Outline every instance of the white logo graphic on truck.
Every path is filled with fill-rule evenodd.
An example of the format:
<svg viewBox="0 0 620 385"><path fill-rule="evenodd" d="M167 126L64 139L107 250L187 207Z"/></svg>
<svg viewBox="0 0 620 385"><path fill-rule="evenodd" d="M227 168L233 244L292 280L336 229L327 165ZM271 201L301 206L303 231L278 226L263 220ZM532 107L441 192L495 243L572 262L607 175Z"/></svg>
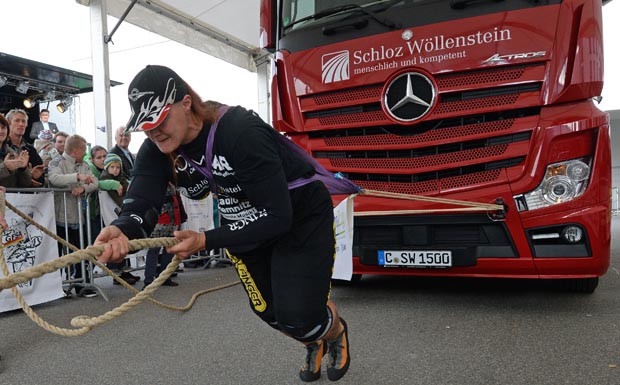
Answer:
<svg viewBox="0 0 620 385"><path fill-rule="evenodd" d="M323 83L331 83L350 79L350 70L349 51L345 50L322 55L322 79Z"/></svg>

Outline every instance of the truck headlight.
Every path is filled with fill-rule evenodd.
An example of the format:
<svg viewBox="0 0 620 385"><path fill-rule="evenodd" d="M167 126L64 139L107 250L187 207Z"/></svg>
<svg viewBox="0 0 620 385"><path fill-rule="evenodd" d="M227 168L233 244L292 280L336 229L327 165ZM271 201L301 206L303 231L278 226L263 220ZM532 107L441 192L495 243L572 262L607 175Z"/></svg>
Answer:
<svg viewBox="0 0 620 385"><path fill-rule="evenodd" d="M557 163L548 165L543 180L537 188L527 193L520 195L514 197L519 211L533 210L569 201L581 196L585 191L588 185L590 174L590 158L581 158Z"/></svg>

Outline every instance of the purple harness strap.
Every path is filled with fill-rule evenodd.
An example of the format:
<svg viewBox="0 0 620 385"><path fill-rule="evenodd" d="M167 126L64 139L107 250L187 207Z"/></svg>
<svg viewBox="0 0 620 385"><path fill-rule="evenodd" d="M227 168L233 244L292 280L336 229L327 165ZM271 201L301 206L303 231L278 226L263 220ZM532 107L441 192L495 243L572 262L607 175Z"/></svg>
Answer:
<svg viewBox="0 0 620 385"><path fill-rule="evenodd" d="M288 185L289 190L296 188L317 180L321 181L332 195L345 194L351 194L360 192L361 188L340 174L334 174L328 171L305 151L301 147L297 146L294 142L283 135L278 134L277 136L280 142L292 152L296 154L312 166L315 171L315 174L309 178L302 178L289 182Z"/></svg>
<svg viewBox="0 0 620 385"><path fill-rule="evenodd" d="M309 178L303 178L297 179L288 183L288 189L291 190L305 185L317 180L323 182L331 195L359 193L361 188L345 178L336 176L326 170L313 158L306 152L291 140L282 135L278 134L279 141L290 150L302 158L314 168L315 174ZM221 105L218 110L218 116L211 126L208 136L205 151L205 158L202 164L197 163L180 151L180 156L206 177L209 183L210 192L216 193L214 178L211 171L212 164L214 136L221 117L231 108L226 105Z"/></svg>
<svg viewBox="0 0 620 385"><path fill-rule="evenodd" d="M228 111L230 107L226 105L223 105L218 108L218 116L212 124L209 132L205 149L205 156L204 161L201 165L191 159L182 151L179 152L182 158L205 176L209 183L210 192L215 193L215 184L211 169L212 165L212 155L214 138L217 126L222 116Z"/></svg>

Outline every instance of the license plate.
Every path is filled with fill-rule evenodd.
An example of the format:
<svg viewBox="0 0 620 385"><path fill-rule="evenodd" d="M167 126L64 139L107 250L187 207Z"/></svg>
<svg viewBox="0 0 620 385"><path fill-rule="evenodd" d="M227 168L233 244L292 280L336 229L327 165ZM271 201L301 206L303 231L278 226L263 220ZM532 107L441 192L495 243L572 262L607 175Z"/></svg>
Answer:
<svg viewBox="0 0 620 385"><path fill-rule="evenodd" d="M452 255L451 251L434 250L432 251L387 251L380 250L378 253L378 264L382 266L391 267L433 268L444 268L452 266Z"/></svg>

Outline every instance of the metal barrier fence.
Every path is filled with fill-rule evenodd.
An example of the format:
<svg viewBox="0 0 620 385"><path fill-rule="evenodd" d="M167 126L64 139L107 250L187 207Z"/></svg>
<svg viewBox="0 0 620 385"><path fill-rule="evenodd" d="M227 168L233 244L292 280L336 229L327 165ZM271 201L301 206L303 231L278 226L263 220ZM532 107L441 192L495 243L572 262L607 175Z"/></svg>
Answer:
<svg viewBox="0 0 620 385"><path fill-rule="evenodd" d="M100 223L97 229L93 229L93 223L91 223L91 203L99 199L97 191L85 196L81 195L77 201L78 224L69 224L67 207L71 205L71 199L68 199L71 193L71 189L45 188L7 188L7 193L28 194L33 194L53 192L56 197L62 193L62 205L63 209L59 219L56 215L56 207L54 207L54 215L57 229L63 229L65 234L58 234L56 229L48 229L61 237L68 235L77 230L78 238L77 242L63 238L81 249L91 245L104 224L101 216L99 216ZM79 295L84 289L97 290L107 302L107 298L102 288L95 283L95 279L107 277L107 273L98 269L89 261L81 261L80 266L64 268L61 272L63 289L67 295L75 288ZM210 264L231 264L225 256L224 250L220 249L205 252L186 259L184 263L194 263L205 260L209 260ZM135 253L126 257L135 260L127 271L144 270L144 262L141 258L141 253ZM63 245L59 250L60 256L73 252ZM64 229L57 225L64 222Z"/></svg>

